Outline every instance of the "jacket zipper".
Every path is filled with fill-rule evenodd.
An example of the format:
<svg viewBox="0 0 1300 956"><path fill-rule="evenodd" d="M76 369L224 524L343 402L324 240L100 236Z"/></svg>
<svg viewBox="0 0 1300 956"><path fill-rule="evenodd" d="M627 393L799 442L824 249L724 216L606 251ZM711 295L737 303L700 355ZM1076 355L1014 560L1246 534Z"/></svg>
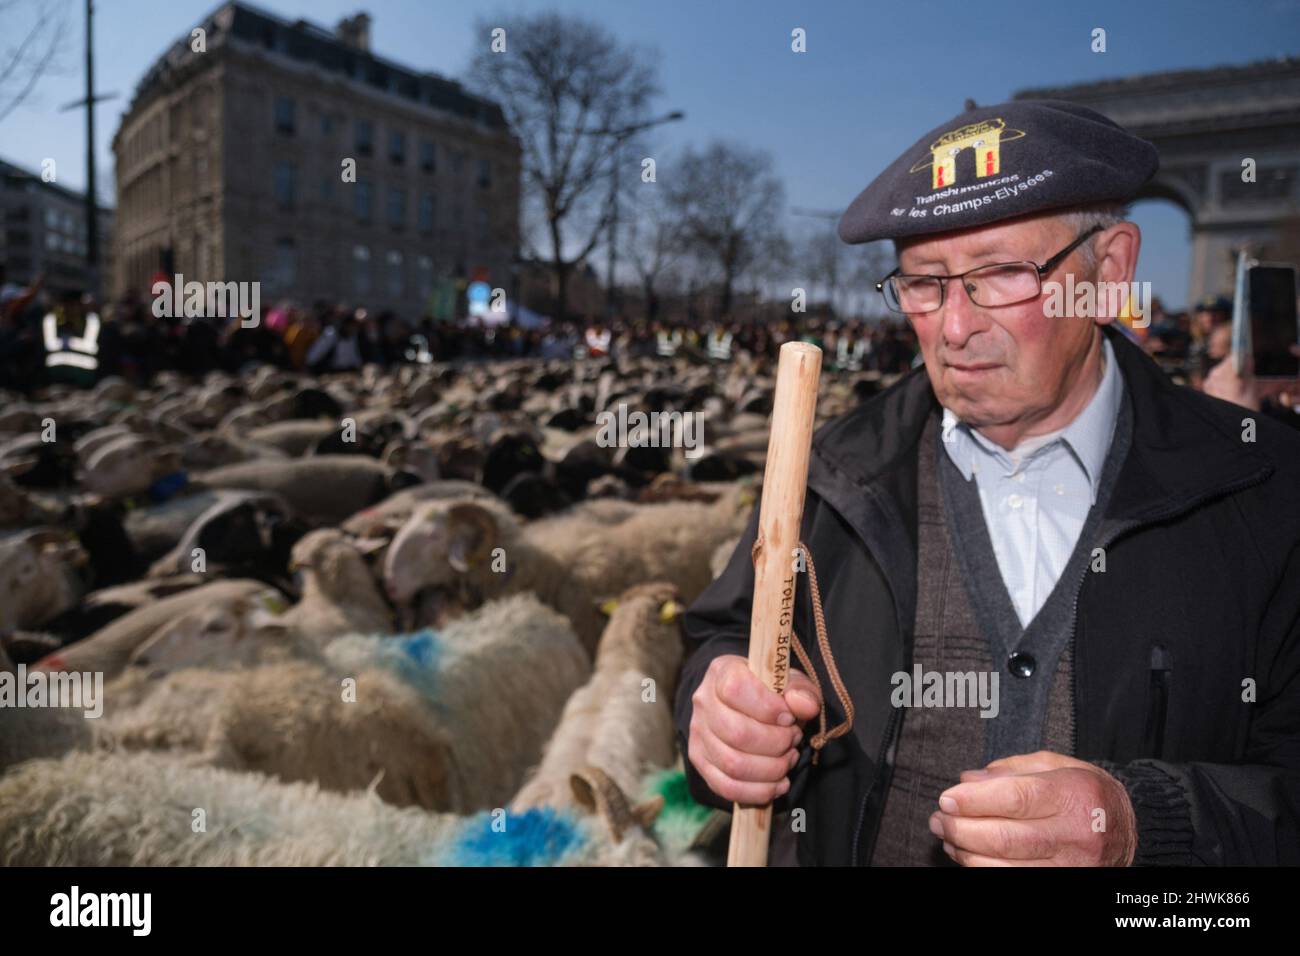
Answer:
<svg viewBox="0 0 1300 956"><path fill-rule="evenodd" d="M1150 689L1152 696L1144 737L1150 754L1157 760L1163 756L1163 746L1172 668L1172 660L1166 648L1161 645L1153 645L1151 649Z"/></svg>
<svg viewBox="0 0 1300 956"><path fill-rule="evenodd" d="M857 823L854 833L851 866L858 866L858 849L861 831L864 823L867 806L871 794L882 777L889 776L892 780L892 760L888 766L884 765L886 752L892 743L895 727L902 715L902 708L896 708L892 714L885 730L877 757L877 764L881 769L863 797L860 806ZM865 865L869 863L873 855L875 843L878 837L878 826L871 839L870 845L867 849Z"/></svg>

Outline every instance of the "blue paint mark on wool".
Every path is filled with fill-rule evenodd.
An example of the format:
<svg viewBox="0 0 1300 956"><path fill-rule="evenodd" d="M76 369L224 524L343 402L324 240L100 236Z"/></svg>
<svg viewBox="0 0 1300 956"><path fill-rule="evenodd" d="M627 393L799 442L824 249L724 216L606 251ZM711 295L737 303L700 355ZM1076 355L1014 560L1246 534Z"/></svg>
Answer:
<svg viewBox="0 0 1300 956"><path fill-rule="evenodd" d="M505 830L493 828L494 816L486 811L467 819L463 828L447 849L432 861L435 865L466 866L550 866L563 862L566 857L582 849L589 839L580 822L572 813L549 807L539 807L516 813L507 812L503 819Z"/></svg>
<svg viewBox="0 0 1300 956"><path fill-rule="evenodd" d="M359 654L361 659L383 668L415 688L431 703L436 703L438 692L438 680L446 649L445 642L437 632L430 629L424 629L413 633L361 638L346 638L345 641L352 641L350 654L346 654L345 659L357 660L351 654Z"/></svg>

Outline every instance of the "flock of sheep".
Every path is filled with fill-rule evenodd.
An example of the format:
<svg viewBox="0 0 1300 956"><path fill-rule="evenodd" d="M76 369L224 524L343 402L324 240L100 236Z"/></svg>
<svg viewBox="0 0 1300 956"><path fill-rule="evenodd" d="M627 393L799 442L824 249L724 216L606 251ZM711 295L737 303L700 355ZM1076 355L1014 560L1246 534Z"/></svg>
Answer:
<svg viewBox="0 0 1300 956"><path fill-rule="evenodd" d="M102 716L87 719L79 708L0 706L0 862L15 864L230 864L675 865L713 862L721 819L685 796L670 712L683 653L678 617L728 559L758 499L774 370L747 357L725 369L653 359L409 367L310 377L264 368L242 379L215 372L198 384L164 373L146 390L109 378L89 392L55 386L30 398L0 392L0 671L20 693L19 673L103 675ZM693 449L601 440L600 414L619 408L700 415L705 446ZM844 411L877 383L824 379L821 419Z"/></svg>

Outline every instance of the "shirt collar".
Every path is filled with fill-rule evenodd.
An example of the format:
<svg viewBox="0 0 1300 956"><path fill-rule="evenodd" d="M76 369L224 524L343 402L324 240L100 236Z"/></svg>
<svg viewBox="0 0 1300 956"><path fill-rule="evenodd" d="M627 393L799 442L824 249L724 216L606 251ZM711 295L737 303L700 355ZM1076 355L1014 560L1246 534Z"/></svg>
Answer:
<svg viewBox="0 0 1300 956"><path fill-rule="evenodd" d="M1123 382L1108 338L1102 335L1103 378L1088 405L1067 426L1054 432L1025 439L1010 452L1002 448L964 423L949 409L944 406L941 432L948 455L967 481L974 473L977 458L992 459L1010 472L1042 448L1060 439L1072 453L1088 477L1094 503L1097 496L1103 466L1110 446L1122 396Z"/></svg>

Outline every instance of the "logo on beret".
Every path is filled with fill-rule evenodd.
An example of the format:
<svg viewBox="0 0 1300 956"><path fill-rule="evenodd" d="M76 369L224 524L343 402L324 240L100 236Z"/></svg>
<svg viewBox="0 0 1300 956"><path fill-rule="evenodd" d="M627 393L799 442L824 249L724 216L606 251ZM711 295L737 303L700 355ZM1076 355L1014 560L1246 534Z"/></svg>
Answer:
<svg viewBox="0 0 1300 956"><path fill-rule="evenodd" d="M1024 130L1008 130L1003 119L996 118L964 126L944 134L932 144L930 157L912 167L908 172L915 173L927 167L932 167L932 189L948 187L956 181L956 158L963 149L971 148L975 155L976 177L981 178L998 174L1000 170L1000 148L1002 144L1024 136Z"/></svg>

